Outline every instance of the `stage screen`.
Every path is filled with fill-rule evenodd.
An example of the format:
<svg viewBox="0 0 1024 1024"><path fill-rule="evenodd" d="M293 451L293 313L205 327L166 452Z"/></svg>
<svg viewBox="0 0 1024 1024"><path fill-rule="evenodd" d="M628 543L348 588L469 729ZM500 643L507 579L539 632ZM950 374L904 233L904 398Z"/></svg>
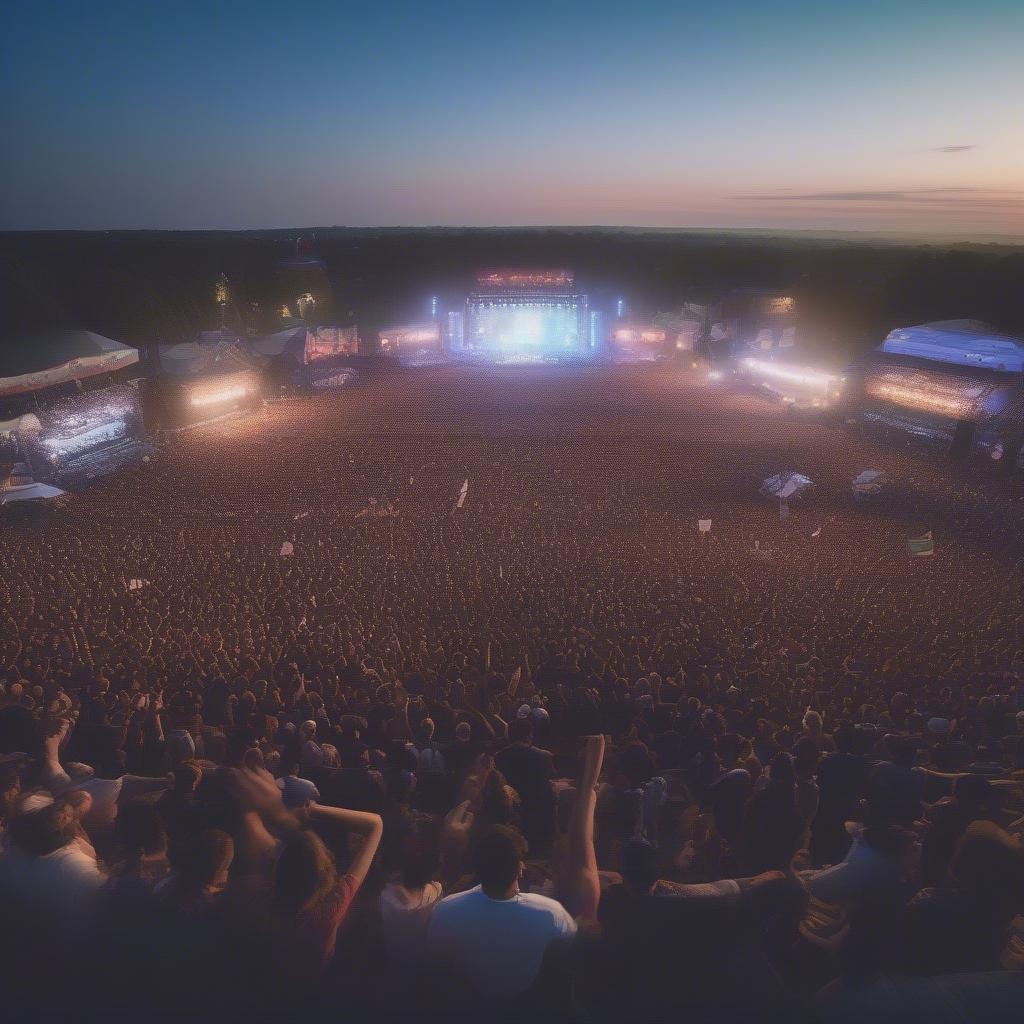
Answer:
<svg viewBox="0 0 1024 1024"><path fill-rule="evenodd" d="M536 358L553 357L580 352L588 346L587 331L581 329L581 317L588 316L579 302L570 300L521 302L513 300L491 300L469 305L464 338L465 344L482 354L505 358L526 356Z"/></svg>

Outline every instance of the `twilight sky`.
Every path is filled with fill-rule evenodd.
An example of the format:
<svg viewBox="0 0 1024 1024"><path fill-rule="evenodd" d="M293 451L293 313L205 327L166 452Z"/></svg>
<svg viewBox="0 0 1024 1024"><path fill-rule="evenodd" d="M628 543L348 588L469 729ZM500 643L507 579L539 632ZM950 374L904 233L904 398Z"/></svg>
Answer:
<svg viewBox="0 0 1024 1024"><path fill-rule="evenodd" d="M715 0L547 1L276 0L5 0L0 18L0 228L244 228L297 226L598 224L673 227L828 229L976 235L1024 235L1024 3L1019 0Z"/></svg>

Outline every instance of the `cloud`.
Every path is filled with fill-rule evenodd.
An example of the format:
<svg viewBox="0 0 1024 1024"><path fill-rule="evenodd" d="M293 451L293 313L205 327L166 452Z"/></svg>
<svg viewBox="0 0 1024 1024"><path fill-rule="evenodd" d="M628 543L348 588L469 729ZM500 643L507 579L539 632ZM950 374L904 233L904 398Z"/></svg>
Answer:
<svg viewBox="0 0 1024 1024"><path fill-rule="evenodd" d="M766 199L811 200L846 201L897 201L905 198L906 193L898 191L846 191L844 192L826 192L806 194L771 196L753 196L747 198Z"/></svg>
<svg viewBox="0 0 1024 1024"><path fill-rule="evenodd" d="M900 190L853 190L829 192L796 193L786 192L766 193L737 196L733 198L763 202L851 202L962 205L1014 208L1024 202L1024 192L1017 190L1003 190L962 187L932 188Z"/></svg>
<svg viewBox="0 0 1024 1024"><path fill-rule="evenodd" d="M977 144L957 144L955 145L948 145L930 148L930 152L946 153L951 154L964 152L979 148Z"/></svg>

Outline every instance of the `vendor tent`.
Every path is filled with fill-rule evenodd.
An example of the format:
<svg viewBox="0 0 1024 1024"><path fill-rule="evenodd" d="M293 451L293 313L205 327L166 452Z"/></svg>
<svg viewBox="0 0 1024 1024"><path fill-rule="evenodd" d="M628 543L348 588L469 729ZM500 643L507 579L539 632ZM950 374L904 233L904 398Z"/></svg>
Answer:
<svg viewBox="0 0 1024 1024"><path fill-rule="evenodd" d="M889 481L885 472L881 470L867 469L852 480L852 491L855 497L862 500L880 494Z"/></svg>
<svg viewBox="0 0 1024 1024"><path fill-rule="evenodd" d="M8 476L0 486L0 506L17 502L39 500L50 500L66 493L59 488L36 482L24 463L17 463Z"/></svg>
<svg viewBox="0 0 1024 1024"><path fill-rule="evenodd" d="M802 496L815 486L813 481L806 476L795 472L787 472L778 474L767 479L762 483L761 492L764 494L780 500Z"/></svg>
<svg viewBox="0 0 1024 1024"><path fill-rule="evenodd" d="M17 344L6 347L0 353L0 398L22 395L94 376L111 373L138 362L139 354L136 349L90 331L80 330L66 330L20 339Z"/></svg>

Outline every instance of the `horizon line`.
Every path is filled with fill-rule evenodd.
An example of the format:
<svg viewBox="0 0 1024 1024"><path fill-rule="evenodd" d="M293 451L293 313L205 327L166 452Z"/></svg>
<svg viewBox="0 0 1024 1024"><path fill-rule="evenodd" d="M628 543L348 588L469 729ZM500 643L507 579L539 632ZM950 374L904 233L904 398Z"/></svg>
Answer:
<svg viewBox="0 0 1024 1024"><path fill-rule="evenodd" d="M332 224L284 225L262 227L172 227L0 228L0 235L89 234L241 234L330 231L369 232L426 232L430 231L479 232L505 231L622 232L753 235L775 237L798 235L806 237L837 236L852 236L866 240L944 240L979 244L1024 245L1024 233L934 231L904 231L897 229L837 228L796 228L665 226L622 224L493 224L489 225L439 224L416 225L396 224L358 225Z"/></svg>

